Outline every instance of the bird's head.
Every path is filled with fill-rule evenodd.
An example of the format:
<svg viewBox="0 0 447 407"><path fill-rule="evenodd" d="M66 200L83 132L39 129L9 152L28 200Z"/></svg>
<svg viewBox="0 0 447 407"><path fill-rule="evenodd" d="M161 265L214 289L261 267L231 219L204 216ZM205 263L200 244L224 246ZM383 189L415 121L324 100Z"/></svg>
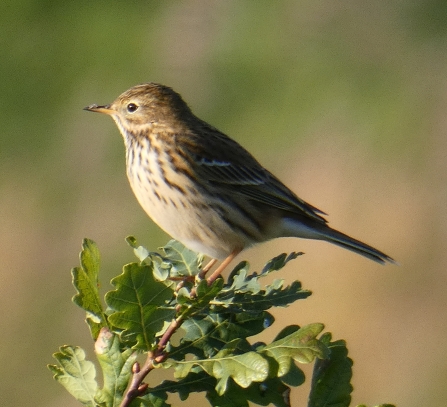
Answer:
<svg viewBox="0 0 447 407"><path fill-rule="evenodd" d="M135 133L156 128L162 128L165 130L178 131L180 126L184 126L188 121L189 118L194 117L189 108L178 93L174 92L171 88L155 83L147 83L134 86L119 96L115 101L108 105L104 105L100 106L95 104L88 106L83 110L102 113L110 115L115 121L123 134L126 132Z"/></svg>

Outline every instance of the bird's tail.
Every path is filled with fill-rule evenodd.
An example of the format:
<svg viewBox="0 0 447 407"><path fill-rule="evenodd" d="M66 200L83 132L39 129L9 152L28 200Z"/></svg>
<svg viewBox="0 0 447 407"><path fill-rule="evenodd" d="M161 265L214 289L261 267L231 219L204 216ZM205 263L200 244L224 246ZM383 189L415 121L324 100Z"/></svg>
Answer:
<svg viewBox="0 0 447 407"><path fill-rule="evenodd" d="M345 234L329 227L325 225L325 226L321 228L321 239L342 247L349 250L382 264L388 263L397 263L391 257L373 247L368 245Z"/></svg>
<svg viewBox="0 0 447 407"><path fill-rule="evenodd" d="M382 264L388 263L396 263L391 257L380 251L372 247L343 233L329 227L326 223L318 222L304 218L298 219L283 218L282 230L280 236L290 236L327 241L334 244L349 250Z"/></svg>

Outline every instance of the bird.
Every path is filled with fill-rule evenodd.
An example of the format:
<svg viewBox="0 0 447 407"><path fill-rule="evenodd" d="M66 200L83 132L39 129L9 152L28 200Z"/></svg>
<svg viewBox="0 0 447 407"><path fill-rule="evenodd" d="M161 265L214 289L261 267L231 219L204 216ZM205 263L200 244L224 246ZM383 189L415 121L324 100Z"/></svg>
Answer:
<svg viewBox="0 0 447 407"><path fill-rule="evenodd" d="M382 264L395 262L392 258L379 250L330 227L326 218L327 214L300 198L274 175L266 169L239 143L195 115L181 96L170 87L151 82L134 86L117 97L110 105L93 104L83 108L88 111L102 113L112 117L123 137L126 151L126 166L127 176L135 196L146 213L165 232L192 250L208 256L212 259L206 267L210 268L220 259L219 273L243 250L256 244L280 237L294 237L327 241Z"/></svg>

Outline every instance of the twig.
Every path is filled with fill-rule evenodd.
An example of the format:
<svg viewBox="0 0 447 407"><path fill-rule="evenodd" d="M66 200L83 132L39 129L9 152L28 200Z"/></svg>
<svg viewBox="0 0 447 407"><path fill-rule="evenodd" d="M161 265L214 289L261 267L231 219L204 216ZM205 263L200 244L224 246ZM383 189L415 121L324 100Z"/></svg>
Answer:
<svg viewBox="0 0 447 407"><path fill-rule="evenodd" d="M137 397L143 394L148 389L148 385L142 382L149 372L154 369L154 352L148 352L146 361L141 369L138 362L135 362L132 368L132 372L133 374L131 383L125 394L123 399L119 407L125 407L129 406L132 401Z"/></svg>
<svg viewBox="0 0 447 407"><path fill-rule="evenodd" d="M181 325L184 320L180 317L173 320L168 328L162 336L154 353L150 350L147 354L147 358L143 366L141 368L138 362L135 362L132 368L132 372L133 374L131 382L119 407L128 407L135 398L144 394L148 387L148 384L142 382L148 374L155 368L155 364L163 362L168 356L164 349L172 336Z"/></svg>
<svg viewBox="0 0 447 407"><path fill-rule="evenodd" d="M181 317L176 318L178 319L173 319L171 322L170 326L168 328L164 333L159 342L157 348L157 353L156 357L158 358L164 351L164 349L172 336L181 325L183 322L183 318Z"/></svg>

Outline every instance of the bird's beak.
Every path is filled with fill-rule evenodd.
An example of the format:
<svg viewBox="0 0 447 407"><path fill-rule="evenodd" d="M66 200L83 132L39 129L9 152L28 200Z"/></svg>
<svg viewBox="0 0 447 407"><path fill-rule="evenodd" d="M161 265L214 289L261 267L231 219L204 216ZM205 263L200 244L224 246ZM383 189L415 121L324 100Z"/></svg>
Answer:
<svg viewBox="0 0 447 407"><path fill-rule="evenodd" d="M84 110L95 112L103 113L108 115L112 115L116 113L116 111L111 108L110 105L99 106L95 104L92 104L92 105L85 107Z"/></svg>

